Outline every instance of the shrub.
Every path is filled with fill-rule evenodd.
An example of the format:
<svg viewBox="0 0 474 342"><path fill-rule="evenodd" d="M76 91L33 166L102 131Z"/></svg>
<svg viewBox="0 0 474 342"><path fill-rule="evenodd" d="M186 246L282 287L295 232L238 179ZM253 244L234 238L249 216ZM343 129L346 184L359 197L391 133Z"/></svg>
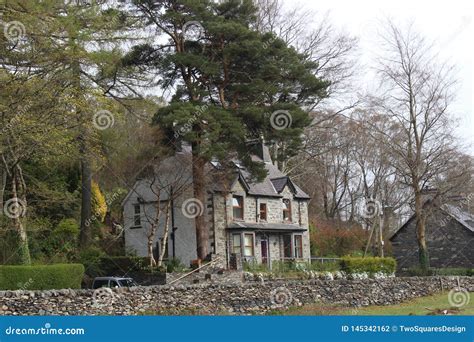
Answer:
<svg viewBox="0 0 474 342"><path fill-rule="evenodd" d="M165 262L166 270L168 272L185 272L189 270L180 260L179 258L171 258L171 259Z"/></svg>
<svg viewBox="0 0 474 342"><path fill-rule="evenodd" d="M341 258L341 269L349 274L358 273L366 273L372 276L376 273L393 274L396 270L396 263L395 259L391 258L371 257L350 257L346 256L346 257Z"/></svg>
<svg viewBox="0 0 474 342"><path fill-rule="evenodd" d="M329 257L330 256L342 256L360 252L363 251L366 244L368 235L367 230L363 229L359 226L351 225L337 221L324 221L318 221L317 228L313 229L310 234L311 244L311 254L314 255Z"/></svg>
<svg viewBox="0 0 474 342"><path fill-rule="evenodd" d="M308 266L307 270L320 271L336 271L340 270L340 262L337 260L331 261L333 260L329 261L326 261L322 262L318 261L314 261L309 265Z"/></svg>
<svg viewBox="0 0 474 342"><path fill-rule="evenodd" d="M80 288L84 273L84 266L81 264L57 264L53 265L36 265L32 266L14 265L0 265L0 290L14 290L18 289L31 290L60 289L70 288L75 289Z"/></svg>
<svg viewBox="0 0 474 342"><path fill-rule="evenodd" d="M432 269L432 271L433 275L442 276L469 276L472 270L468 268L440 268L436 269Z"/></svg>
<svg viewBox="0 0 474 342"><path fill-rule="evenodd" d="M85 266L85 271L88 276L92 277L103 276L106 272L102 269L102 265L101 258L105 255L103 251L99 248L91 246L79 252L78 261Z"/></svg>
<svg viewBox="0 0 474 342"><path fill-rule="evenodd" d="M148 264L148 257L126 256L107 256L101 255L99 262L100 268L105 275L110 276L115 276L113 275L121 276L127 274L131 272L145 272L150 271Z"/></svg>
<svg viewBox="0 0 474 342"><path fill-rule="evenodd" d="M101 190L98 184L94 181L93 180L91 185L92 201L92 213L96 220L100 222L103 222L107 211L107 203L105 198L101 191Z"/></svg>
<svg viewBox="0 0 474 342"><path fill-rule="evenodd" d="M430 268L427 270L423 270L418 267L413 267L401 272L402 275L413 276L474 276L474 269L464 268Z"/></svg>
<svg viewBox="0 0 474 342"><path fill-rule="evenodd" d="M243 267L244 271L253 273L268 272L269 270L268 266L265 264L259 263L252 261L244 261L243 263Z"/></svg>

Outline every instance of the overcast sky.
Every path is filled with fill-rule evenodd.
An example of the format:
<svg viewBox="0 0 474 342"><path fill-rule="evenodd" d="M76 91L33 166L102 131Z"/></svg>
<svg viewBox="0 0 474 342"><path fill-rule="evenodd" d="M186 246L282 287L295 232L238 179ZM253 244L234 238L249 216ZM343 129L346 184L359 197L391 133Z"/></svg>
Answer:
<svg viewBox="0 0 474 342"><path fill-rule="evenodd" d="M297 3L322 15L328 12L332 23L336 26L360 38L360 49L362 59L365 63L369 62L377 48L373 34L377 27L379 21L390 16L395 22L405 23L413 20L416 29L428 38L435 41L440 49L443 57L447 59L458 68L456 77L459 81L459 93L452 109L459 119L459 133L469 148L470 153L474 156L474 133L473 94L472 81L474 77L473 62L474 31L472 20L474 5L474 0L429 1L425 0L360 0L356 1L346 0L301 0ZM290 6L294 6L296 1L288 0L282 0Z"/></svg>

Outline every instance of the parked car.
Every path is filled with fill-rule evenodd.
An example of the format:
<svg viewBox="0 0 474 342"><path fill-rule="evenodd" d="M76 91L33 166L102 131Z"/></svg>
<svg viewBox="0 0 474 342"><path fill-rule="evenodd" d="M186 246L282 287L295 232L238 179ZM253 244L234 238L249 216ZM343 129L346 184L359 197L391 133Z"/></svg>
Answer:
<svg viewBox="0 0 474 342"><path fill-rule="evenodd" d="M103 287L117 288L118 287L129 287L138 286L138 285L132 278L116 277L95 277L93 283L92 288L95 289Z"/></svg>

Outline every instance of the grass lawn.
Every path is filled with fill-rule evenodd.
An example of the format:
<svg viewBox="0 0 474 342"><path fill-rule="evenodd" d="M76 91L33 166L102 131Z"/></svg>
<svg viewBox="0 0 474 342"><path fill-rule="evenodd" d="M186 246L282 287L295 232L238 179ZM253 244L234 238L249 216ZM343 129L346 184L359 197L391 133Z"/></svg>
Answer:
<svg viewBox="0 0 474 342"><path fill-rule="evenodd" d="M327 305L319 303L305 305L301 307L295 307L288 310L275 312L274 314L285 315L435 315L443 315L445 310L449 310L447 314L458 315L474 315L474 292L470 294L470 300L468 304L459 308L453 307L449 304L448 297L448 292L431 296L423 297L408 301L398 305L384 306L372 306L356 309Z"/></svg>

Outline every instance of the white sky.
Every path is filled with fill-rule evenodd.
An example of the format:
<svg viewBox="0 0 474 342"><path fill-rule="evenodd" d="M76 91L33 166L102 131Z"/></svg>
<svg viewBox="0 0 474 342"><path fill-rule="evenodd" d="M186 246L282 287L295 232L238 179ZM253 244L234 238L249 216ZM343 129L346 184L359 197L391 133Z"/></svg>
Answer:
<svg viewBox="0 0 474 342"><path fill-rule="evenodd" d="M355 1L347 0L299 0L298 4L318 13L322 16L328 12L331 22L338 28L343 29L352 35L358 36L360 40L360 51L364 64L369 62L377 48L374 37L379 22L388 16L396 22L403 23L413 21L416 29L427 38L436 42L441 50L442 58L448 59L450 63L455 65L457 73L455 77L459 81L457 98L451 109L456 114L459 120L458 132L468 147L468 151L474 156L474 131L473 96L472 81L474 77L473 64L474 29L472 21L474 5L474 0L429 1L425 0L359 0ZM283 0L288 6L294 6L295 2L291 0Z"/></svg>

